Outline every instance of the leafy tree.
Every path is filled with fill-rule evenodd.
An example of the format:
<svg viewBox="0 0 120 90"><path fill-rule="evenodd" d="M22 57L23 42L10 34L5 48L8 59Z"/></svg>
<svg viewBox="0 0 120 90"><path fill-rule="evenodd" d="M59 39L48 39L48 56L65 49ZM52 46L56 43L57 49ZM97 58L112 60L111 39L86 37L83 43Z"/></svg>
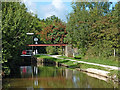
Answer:
<svg viewBox="0 0 120 90"><path fill-rule="evenodd" d="M114 9L114 6L112 10L111 11L110 6L114 3L110 2L74 2L76 3L72 3L73 11L73 12L68 15L68 22L66 27L67 35L66 41L74 47L76 47L80 49L81 53L82 54L86 55L87 54L98 57L101 56L105 57L109 57L113 56L113 50L118 50L117 48L119 47L118 40L119 35L118 30L119 25L118 24L118 12L119 10L118 5L117 3Z"/></svg>
<svg viewBox="0 0 120 90"><path fill-rule="evenodd" d="M47 21L47 18L46 21L50 22L46 24L44 28L43 26L43 30L39 33L42 41L43 41L48 44L52 44L65 43L64 40L66 33L67 35L66 28L65 24L60 21L57 17L53 16L51 16L51 20L49 17Z"/></svg>
<svg viewBox="0 0 120 90"><path fill-rule="evenodd" d="M2 29L1 27L2 31L2 43L3 51L2 49L3 54L3 58L2 61L3 65L3 70L7 70L4 67L8 67L9 65L10 69L13 69L14 71L14 66L22 64L21 63L20 57L22 50L26 49L30 49L30 47L27 47L27 43L28 44L32 43L31 36L26 35L26 33L30 32L34 32L34 33L38 32L36 30L40 29L39 31L41 30L40 27L41 29L40 23L36 16L35 17L32 13L28 13L27 10L27 9L23 3L13 2L2 2ZM4 71L5 73L7 72L5 71ZM40 25L37 25L38 24Z"/></svg>

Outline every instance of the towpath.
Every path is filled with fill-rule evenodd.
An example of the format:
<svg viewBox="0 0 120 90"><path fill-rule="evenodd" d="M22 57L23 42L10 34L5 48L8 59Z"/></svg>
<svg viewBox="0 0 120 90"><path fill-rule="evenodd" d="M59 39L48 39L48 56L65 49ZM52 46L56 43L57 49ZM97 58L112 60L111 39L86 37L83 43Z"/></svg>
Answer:
<svg viewBox="0 0 120 90"><path fill-rule="evenodd" d="M47 55L54 58L67 60L72 61L79 63L83 63L93 65L99 66L110 69L111 70L120 70L120 67L112 66L100 64L87 62L83 61L79 61L72 59L66 59L58 57L62 55L60 55Z"/></svg>

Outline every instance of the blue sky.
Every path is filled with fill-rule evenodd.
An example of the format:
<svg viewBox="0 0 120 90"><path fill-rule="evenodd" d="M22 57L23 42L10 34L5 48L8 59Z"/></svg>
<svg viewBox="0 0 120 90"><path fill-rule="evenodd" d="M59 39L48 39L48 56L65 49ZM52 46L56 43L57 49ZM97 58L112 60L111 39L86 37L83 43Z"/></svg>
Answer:
<svg viewBox="0 0 120 90"><path fill-rule="evenodd" d="M67 14L71 12L72 10L71 4L72 0L68 2L64 2L61 0L54 0L47 2L38 2L33 0L29 0L29 2L26 0L24 0L24 2L25 4L28 9L28 11L32 12L36 14L37 14L40 19L46 19L46 18L51 16L54 15L58 17L64 21L68 21L66 19Z"/></svg>
<svg viewBox="0 0 120 90"><path fill-rule="evenodd" d="M23 0L23 1L28 9L28 11L33 13L37 14L40 19L46 19L46 18L51 16L54 15L58 17L64 21L66 22L67 20L66 19L66 15L67 17L68 13L72 12L72 9L71 4L72 0L28 0L30 1L26 0ZM115 2L120 0L109 0L113 2Z"/></svg>

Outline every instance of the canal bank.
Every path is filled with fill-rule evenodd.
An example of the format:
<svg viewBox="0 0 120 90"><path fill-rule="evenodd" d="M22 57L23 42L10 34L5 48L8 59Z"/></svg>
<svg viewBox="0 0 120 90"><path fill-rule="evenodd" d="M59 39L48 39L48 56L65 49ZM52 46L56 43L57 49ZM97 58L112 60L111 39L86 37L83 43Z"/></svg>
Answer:
<svg viewBox="0 0 120 90"><path fill-rule="evenodd" d="M61 58L57 57L60 55L37 55L37 60L38 62L41 61L44 63L45 63L47 62L52 64L53 63L54 65L58 65L59 67L59 65L64 66L68 68L74 69L84 72L93 77L103 80L108 81L110 80L114 82L115 83L119 83L119 81L118 76L119 78L118 68L116 71L116 67L112 66L97 64L97 66L94 62L93 65L89 64L91 65L82 62L82 64L79 60L78 62L75 60ZM40 60L41 59L43 60Z"/></svg>

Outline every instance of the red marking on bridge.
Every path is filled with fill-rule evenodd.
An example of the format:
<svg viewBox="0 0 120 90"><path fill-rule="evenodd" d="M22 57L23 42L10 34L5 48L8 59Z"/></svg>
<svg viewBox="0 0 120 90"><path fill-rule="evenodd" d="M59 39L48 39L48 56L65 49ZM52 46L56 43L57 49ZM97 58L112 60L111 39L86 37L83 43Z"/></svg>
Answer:
<svg viewBox="0 0 120 90"><path fill-rule="evenodd" d="M30 46L66 46L68 44L29 44L31 45L27 45Z"/></svg>

